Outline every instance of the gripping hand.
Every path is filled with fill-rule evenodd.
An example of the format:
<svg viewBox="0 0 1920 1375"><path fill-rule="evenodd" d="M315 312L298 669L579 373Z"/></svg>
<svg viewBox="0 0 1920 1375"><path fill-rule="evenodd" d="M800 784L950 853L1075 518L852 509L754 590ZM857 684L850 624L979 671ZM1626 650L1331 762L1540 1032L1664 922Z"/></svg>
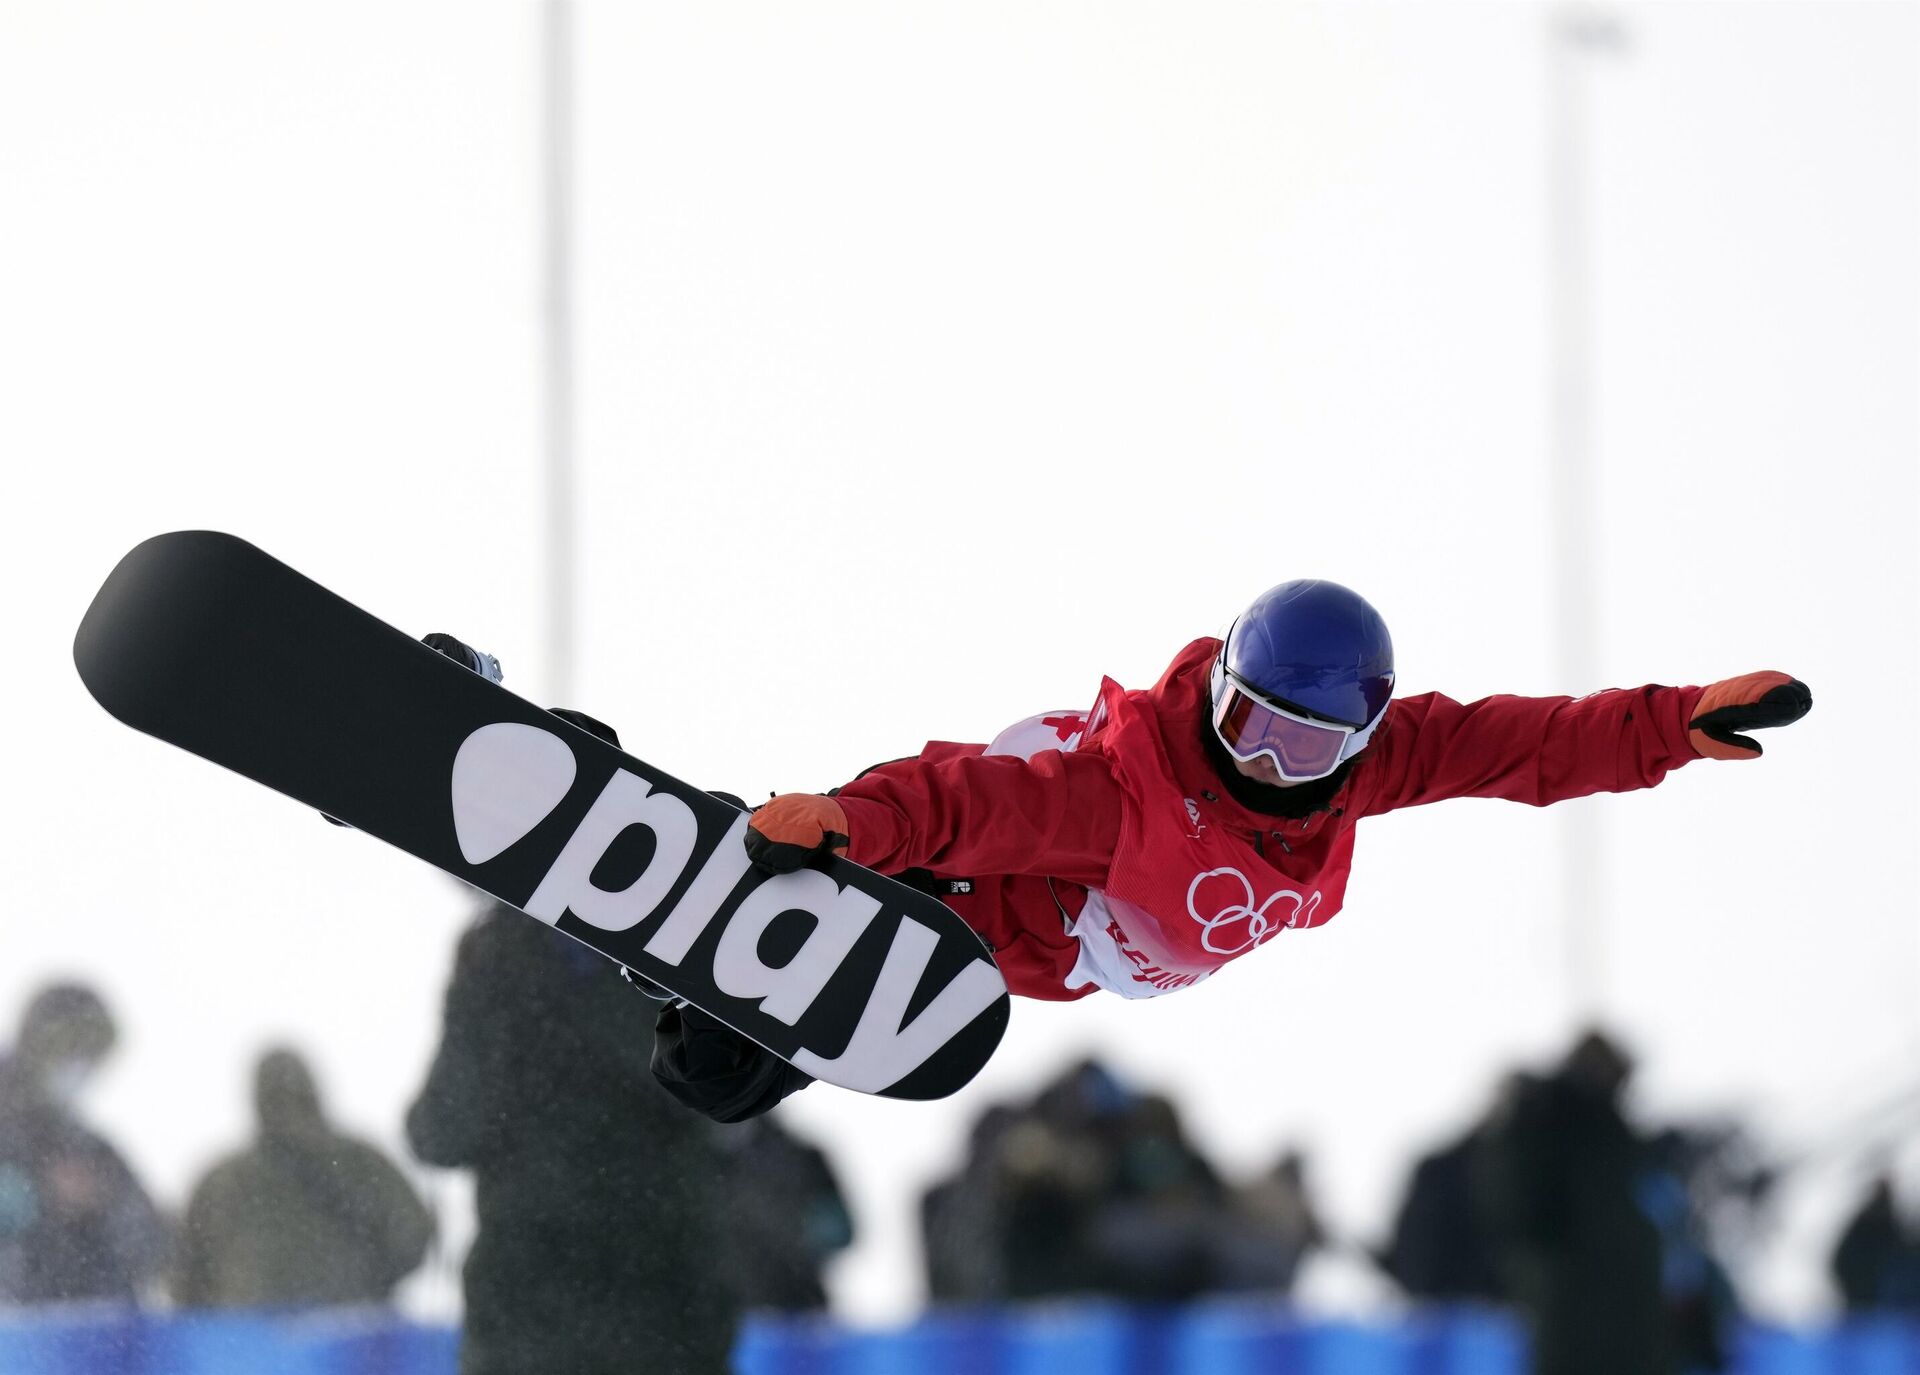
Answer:
<svg viewBox="0 0 1920 1375"><path fill-rule="evenodd" d="M750 859L757 868L770 873L785 873L801 868L817 856L828 854L844 855L849 842L846 817L839 803L829 796L802 793L778 795L752 813L744 842Z"/></svg>
<svg viewBox="0 0 1920 1375"><path fill-rule="evenodd" d="M1763 671L1717 682L1706 688L1689 723L1689 741L1701 757L1722 760L1758 758L1763 753L1761 744L1740 731L1789 725L1811 710L1811 692L1805 684L1779 671Z"/></svg>

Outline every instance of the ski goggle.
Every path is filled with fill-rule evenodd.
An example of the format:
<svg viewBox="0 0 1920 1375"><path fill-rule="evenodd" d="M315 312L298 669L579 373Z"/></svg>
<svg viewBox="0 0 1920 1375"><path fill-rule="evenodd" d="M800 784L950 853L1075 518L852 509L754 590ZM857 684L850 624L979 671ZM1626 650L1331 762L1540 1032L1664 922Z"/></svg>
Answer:
<svg viewBox="0 0 1920 1375"><path fill-rule="evenodd" d="M1372 729L1319 720L1256 695L1221 666L1216 664L1212 723L1223 745L1236 760L1249 764L1262 756L1270 760L1283 780L1294 784L1324 778L1364 747Z"/></svg>

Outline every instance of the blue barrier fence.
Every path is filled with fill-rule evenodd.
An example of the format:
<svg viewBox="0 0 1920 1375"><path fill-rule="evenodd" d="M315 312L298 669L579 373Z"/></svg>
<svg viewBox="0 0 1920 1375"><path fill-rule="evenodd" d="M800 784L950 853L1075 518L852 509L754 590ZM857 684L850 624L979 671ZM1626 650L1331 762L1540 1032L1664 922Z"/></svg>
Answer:
<svg viewBox="0 0 1920 1375"><path fill-rule="evenodd" d="M1502 1315L1477 1311L1433 1311L1399 1321L1363 1324L1304 1319L1268 1305L1205 1304L1179 1310L1143 1311L1096 1304L930 1315L904 1328L856 1330L823 1321L749 1321L733 1354L735 1375L1140 1375L1525 1375L1525 1346L1517 1328ZM456 1375L458 1333L369 1313L140 1315L106 1310L0 1313L0 1375ZM1886 1321L1795 1331L1756 1326L1742 1332L1733 1375L1920 1375L1920 1324Z"/></svg>
<svg viewBox="0 0 1920 1375"><path fill-rule="evenodd" d="M1199 1305L1182 1310L1144 1311L1094 1304L1054 1308L929 1316L902 1330L856 1332L829 1325L755 1323L744 1331L734 1357L737 1375L1031 1375L1065 1371L1078 1375L1248 1375L1283 1371L1290 1375L1524 1375L1524 1348L1515 1328L1492 1314L1435 1314L1393 1324L1367 1325L1305 1320L1269 1306Z"/></svg>
<svg viewBox="0 0 1920 1375"><path fill-rule="evenodd" d="M454 1329L410 1325L385 1314L349 1310L291 1314L240 1314L142 1315L119 1310L0 1311L0 1375L455 1375L459 1333Z"/></svg>

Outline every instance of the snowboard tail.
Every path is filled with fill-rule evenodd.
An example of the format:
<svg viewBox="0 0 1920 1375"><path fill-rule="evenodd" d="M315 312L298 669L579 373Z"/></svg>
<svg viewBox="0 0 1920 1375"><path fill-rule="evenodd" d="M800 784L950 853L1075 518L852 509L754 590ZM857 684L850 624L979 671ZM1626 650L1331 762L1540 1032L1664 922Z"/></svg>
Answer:
<svg viewBox="0 0 1920 1375"><path fill-rule="evenodd" d="M1010 1014L1005 984L980 939L938 900L841 859L773 878L750 868L742 839L747 815L467 670L236 537L197 530L156 536L133 549L108 577L78 629L73 652L83 683L106 710L126 724L228 768L410 853L636 970L814 1076L864 1092L914 1100L944 1096L968 1082L996 1048Z"/></svg>

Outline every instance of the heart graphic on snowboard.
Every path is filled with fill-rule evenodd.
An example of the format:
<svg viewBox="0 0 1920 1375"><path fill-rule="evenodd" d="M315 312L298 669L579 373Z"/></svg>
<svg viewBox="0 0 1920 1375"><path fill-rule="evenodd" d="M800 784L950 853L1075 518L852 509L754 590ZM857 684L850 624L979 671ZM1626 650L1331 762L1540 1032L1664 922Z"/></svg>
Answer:
<svg viewBox="0 0 1920 1375"><path fill-rule="evenodd" d="M556 734L534 726L503 722L481 727L468 736L457 752L452 772L452 798L456 835L463 857L472 865L484 864L514 845L550 814L566 796L576 778L577 764L571 748Z"/></svg>

